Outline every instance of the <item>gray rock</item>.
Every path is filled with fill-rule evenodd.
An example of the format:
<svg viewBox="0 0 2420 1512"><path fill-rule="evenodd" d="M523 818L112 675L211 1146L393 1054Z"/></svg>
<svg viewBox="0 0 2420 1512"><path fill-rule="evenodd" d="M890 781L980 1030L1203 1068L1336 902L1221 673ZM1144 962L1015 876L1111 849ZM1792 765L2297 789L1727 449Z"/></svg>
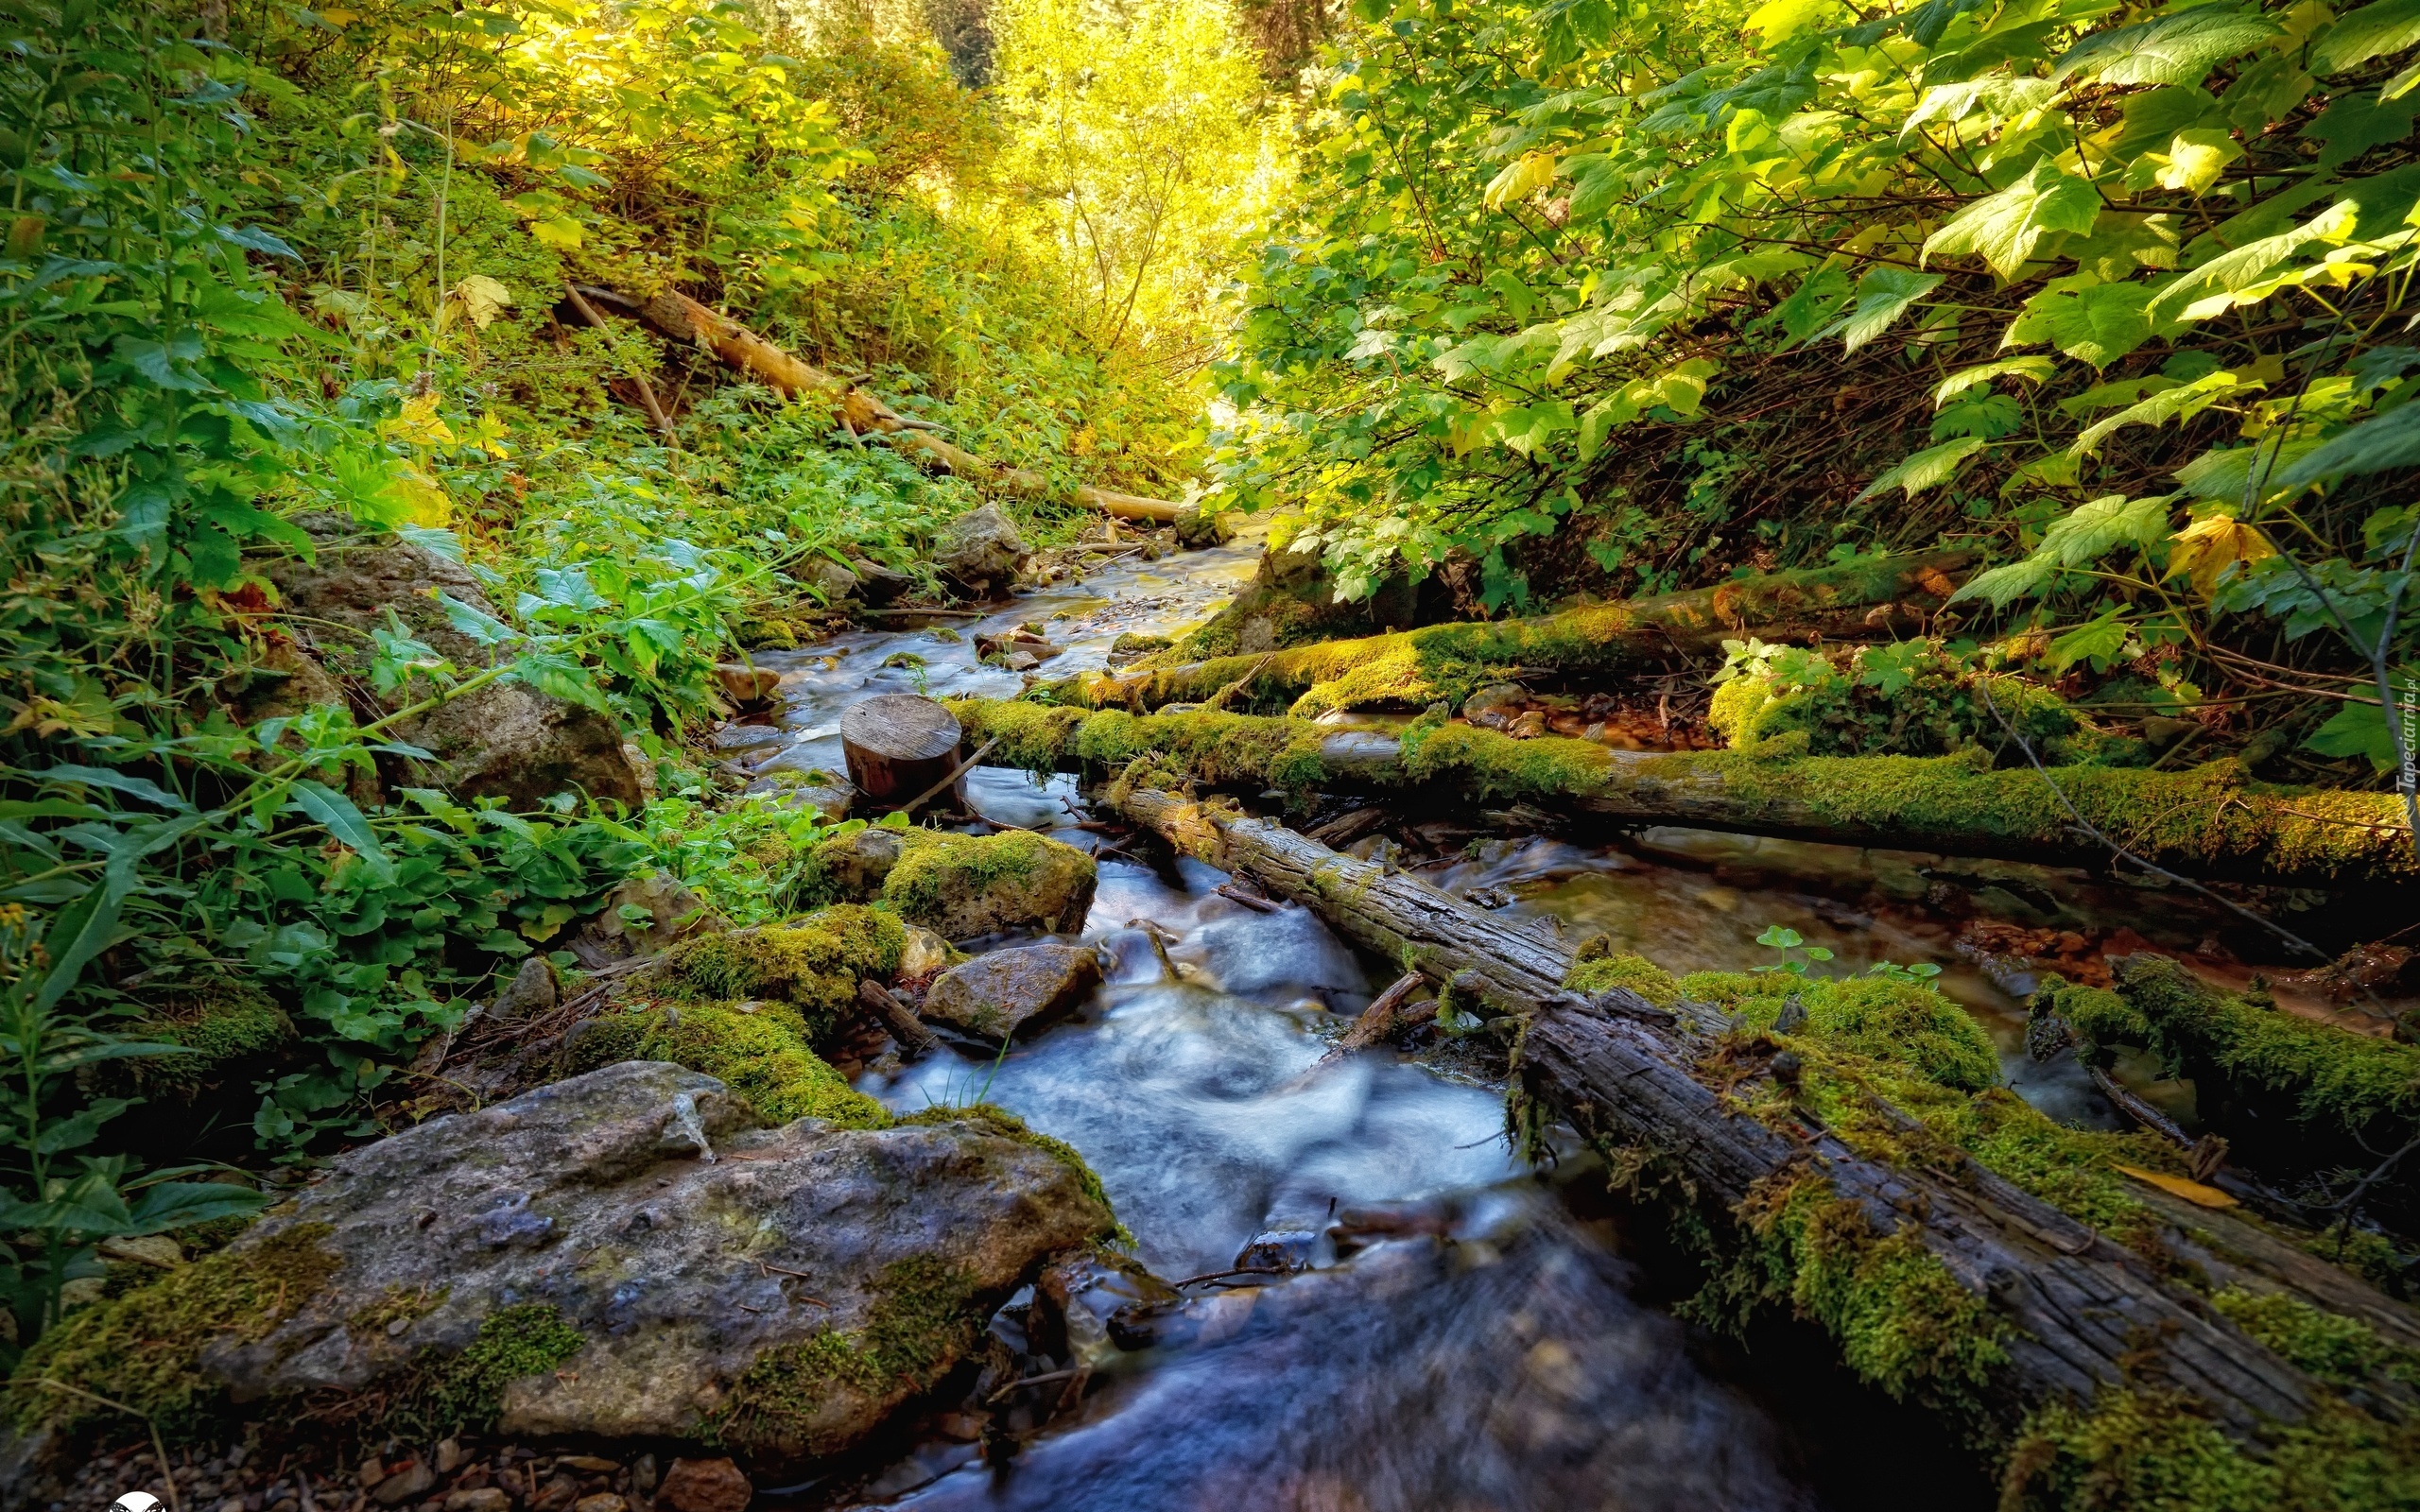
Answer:
<svg viewBox="0 0 2420 1512"><path fill-rule="evenodd" d="M631 957L659 954L680 939L726 928L727 923L710 911L703 901L666 872L659 871L648 877L627 879L609 895L601 911L588 921L566 946L587 968L594 969ZM621 913L625 906L645 911L648 921L635 924Z"/></svg>
<svg viewBox="0 0 2420 1512"><path fill-rule="evenodd" d="M1179 543L1187 548L1201 549L1222 545L1234 538L1234 531L1227 526L1219 511L1181 507L1173 524L1173 530Z"/></svg>
<svg viewBox="0 0 2420 1512"><path fill-rule="evenodd" d="M1012 523L997 506L986 506L957 518L946 526L934 545L932 560L941 572L972 593L997 592L1012 583L1032 553Z"/></svg>
<svg viewBox="0 0 2420 1512"><path fill-rule="evenodd" d="M877 895L904 851L905 843L899 832L871 826L856 833L819 847L814 854L840 896L856 900Z"/></svg>
<svg viewBox="0 0 2420 1512"><path fill-rule="evenodd" d="M1098 955L1087 947L1048 942L994 951L949 969L934 980L920 1009L923 1017L966 1037L990 1041L1034 1032L1078 1005L1102 979Z"/></svg>
<svg viewBox="0 0 2420 1512"><path fill-rule="evenodd" d="M629 763L621 734L610 716L514 682L500 681L458 697L393 728L388 738L432 752L436 765L403 757L382 757L403 785L445 785L461 798L498 797L516 808L531 807L558 792L575 791L637 807L643 800L640 780ZM468 569L406 541L370 536L346 517L321 512L297 522L315 539L315 560L281 559L258 563L279 593L287 628L326 668L368 686L370 631L386 627L390 611L413 635L468 673L493 666L500 652L454 628L433 594L440 592L493 619L496 611ZM398 711L432 691L424 679L414 679L384 697L386 708ZM312 696L308 679L288 683L293 695Z"/></svg>
<svg viewBox="0 0 2420 1512"><path fill-rule="evenodd" d="M867 558L852 558L850 566L858 583L858 594L870 605L879 606L890 604L914 586L915 578Z"/></svg>
<svg viewBox="0 0 2420 1512"><path fill-rule="evenodd" d="M552 963L544 955L533 955L524 961L512 981L498 997L490 1011L490 1017L504 1022L513 1022L552 1011L560 1003L559 982Z"/></svg>
<svg viewBox="0 0 2420 1512"><path fill-rule="evenodd" d="M789 739L789 733L776 725L729 724L715 731L711 743L717 751L738 751L784 744Z"/></svg>
<svg viewBox="0 0 2420 1512"><path fill-rule="evenodd" d="M807 585L820 591L827 604L840 604L857 595L860 585L858 574L828 558L821 558L805 572L804 580Z"/></svg>
<svg viewBox="0 0 2420 1512"><path fill-rule="evenodd" d="M357 1392L400 1380L428 1349L441 1357L470 1346L499 1310L541 1303L581 1337L570 1353L502 1388L501 1434L697 1442L714 1437L756 1466L792 1468L854 1447L977 1346L988 1314L1050 1259L1105 1233L1112 1220L1073 1166L1034 1146L961 1124L841 1131L814 1119L761 1129L719 1081L664 1062L622 1062L476 1112L441 1118L337 1158L326 1176L230 1246L229 1259L304 1235L337 1263L327 1282L262 1337L224 1334L202 1349L202 1370L236 1400L319 1391ZM432 1299L401 1332L351 1324L365 1314L387 1319L398 1296ZM815 1368L838 1348L874 1351L860 1369ZM879 1351L912 1328L913 1365ZM697 1151L701 1132L717 1160Z"/></svg>

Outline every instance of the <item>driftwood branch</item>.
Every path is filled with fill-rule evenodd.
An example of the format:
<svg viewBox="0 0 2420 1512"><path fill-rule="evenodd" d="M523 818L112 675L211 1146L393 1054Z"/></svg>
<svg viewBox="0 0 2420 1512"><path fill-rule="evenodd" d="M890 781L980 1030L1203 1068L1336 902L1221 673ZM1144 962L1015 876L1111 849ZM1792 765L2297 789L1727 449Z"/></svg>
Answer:
<svg viewBox="0 0 2420 1512"><path fill-rule="evenodd" d="M930 433L928 422L903 416L856 384L801 360L746 326L668 288L643 301L604 289L583 286L575 291L638 318L672 340L702 344L723 362L790 396L810 395L828 400L852 435L877 435L903 453L975 483L1023 496L1046 499L1057 491L1046 477L1028 470L994 464ZM1080 485L1066 491L1074 503L1120 518L1152 524L1173 523L1180 510L1175 503Z"/></svg>
<svg viewBox="0 0 2420 1512"><path fill-rule="evenodd" d="M1563 987L1573 958L1547 936L1508 925L1403 873L1347 858L1281 826L1145 788L1115 796L1121 811L1179 847L1315 911L1353 942L1526 1020L1518 1064L1525 1090L1602 1148L1643 1152L1669 1165L1702 1201L1737 1212L1775 1184L1819 1176L1877 1238L1907 1233L2000 1324L2003 1357L1983 1387L1992 1404L2014 1417L2055 1400L2087 1403L2100 1389L2156 1378L2244 1443L2308 1418L2326 1397L2326 1389L2210 1308L2204 1295L2170 1279L2199 1264L2211 1284L2280 1294L2367 1322L2392 1342L2420 1341L2420 1319L2355 1277L2237 1219L2148 1192L2146 1205L2169 1224L2161 1236L2179 1263L2160 1267L1956 1151L1930 1150L1925 1162L1900 1166L1863 1157L1811 1121L1782 1128L1737 1111L1726 1096L1692 1073L1729 1024L1714 1010L1683 1003L1669 1013L1620 988L1585 1001Z"/></svg>
<svg viewBox="0 0 2420 1512"><path fill-rule="evenodd" d="M640 370L633 370L630 375L642 401L642 405L655 430L669 442L678 442L672 422L660 402L647 374ZM603 329L605 321L578 284L565 284L568 299L586 325L596 329Z"/></svg>

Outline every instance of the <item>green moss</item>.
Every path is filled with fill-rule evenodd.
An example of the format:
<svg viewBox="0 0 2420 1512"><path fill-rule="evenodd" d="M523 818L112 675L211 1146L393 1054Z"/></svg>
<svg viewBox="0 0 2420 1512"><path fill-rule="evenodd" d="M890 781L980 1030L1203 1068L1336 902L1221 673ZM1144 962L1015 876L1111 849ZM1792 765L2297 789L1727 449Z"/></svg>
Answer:
<svg viewBox="0 0 2420 1512"><path fill-rule="evenodd" d="M1579 958L1562 984L1568 989L1588 997L1618 987L1632 990L1655 1005L1668 1008L1684 996L1680 984L1668 972L1636 954L1616 954Z"/></svg>
<svg viewBox="0 0 2420 1512"><path fill-rule="evenodd" d="M2079 1033L2096 1045L2133 1045L2151 1049L2173 1069L2203 1078L2216 1075L2240 1092L2269 1092L2305 1122L2347 1134L2360 1133L2382 1119L2403 1124L2420 1116L2420 1047L2361 1035L2252 1004L2217 990L2166 956L2135 955L2119 965L2116 992L2059 986L2049 989L2051 1006Z"/></svg>
<svg viewBox="0 0 2420 1512"><path fill-rule="evenodd" d="M1854 648L1836 659L1821 652L1772 646L1716 690L1708 718L1735 748L1752 748L1767 739L1802 734L1811 754L1833 756L1887 754L1939 755L1972 748L1988 749L2001 766L2026 765L2024 748L2008 734L2012 729L2053 764L2136 764L2146 754L2140 742L2101 731L2056 692L2025 679L1983 671L1944 650L1940 642L1919 641Z"/></svg>
<svg viewBox="0 0 2420 1512"><path fill-rule="evenodd" d="M128 1028L130 1039L183 1046L185 1054L140 1057L118 1063L120 1073L141 1092L189 1100L232 1063L270 1053L294 1039L293 1022L272 999L251 984L216 974L162 992L147 1014Z"/></svg>
<svg viewBox="0 0 2420 1512"><path fill-rule="evenodd" d="M1785 973L1703 973L1684 977L1677 985L1680 995L1720 1007L1739 1017L1744 1027L1769 1031L1790 996L1798 996L1808 1018L1801 1033L1840 1051L1904 1066L1942 1087L1977 1091L1999 1084L1998 1055L1985 1032L1957 1003L1927 988L1871 977L1839 979L1801 978Z"/></svg>
<svg viewBox="0 0 2420 1512"><path fill-rule="evenodd" d="M2420 1461L2412 1424L2388 1425L2337 1403L2324 1403L2309 1419L2275 1433L2258 1458L2201 1414L2189 1399L2163 1387L2104 1387L2088 1407L2058 1400L2029 1417L2006 1458L2001 1505L2005 1512L2366 1512L2420 1505Z"/></svg>
<svg viewBox="0 0 2420 1512"><path fill-rule="evenodd" d="M1016 831L977 837L925 829L902 832L904 850L883 884L882 896L901 917L955 939L1014 924L1042 923L1054 927L1079 927L1081 919L1068 919L1064 914L1088 902L1096 874L1095 862L1081 851L1039 834Z"/></svg>
<svg viewBox="0 0 2420 1512"><path fill-rule="evenodd" d="M2342 1387L2368 1386L2382 1375L2411 1382L2420 1359L2392 1346L2362 1321L2325 1312L2285 1294L2258 1294L2232 1286L2212 1295L2211 1304L2248 1334L2293 1365L2319 1379Z"/></svg>
<svg viewBox="0 0 2420 1512"><path fill-rule="evenodd" d="M124 1415L47 1384L51 1382L127 1404L152 1418L165 1434L188 1436L211 1425L222 1401L222 1388L199 1366L202 1347L216 1339L257 1340L266 1336L319 1293L342 1262L322 1246L331 1230L325 1225L299 1224L235 1254L223 1251L167 1272L147 1286L72 1314L32 1345L11 1376L7 1391L7 1416L21 1429L49 1426L66 1435L106 1421L124 1422Z"/></svg>
<svg viewBox="0 0 2420 1512"><path fill-rule="evenodd" d="M720 1079L768 1124L782 1125L803 1117L821 1118L845 1128L882 1128L890 1117L876 1101L850 1088L845 1078L813 1052L809 1020L789 1005L768 1002L746 1013L733 1004L685 1003L635 1009L593 1021L566 1054L566 1074L628 1060L664 1060Z"/></svg>
<svg viewBox="0 0 2420 1512"><path fill-rule="evenodd" d="M472 1344L449 1357L425 1349L418 1363L417 1379L386 1423L394 1430L420 1429L419 1436L435 1437L461 1429L484 1431L500 1414L505 1389L516 1380L551 1372L577 1355L589 1341L553 1304L534 1302L504 1307L484 1319Z"/></svg>
<svg viewBox="0 0 2420 1512"><path fill-rule="evenodd" d="M971 1275L935 1257L920 1256L893 1263L881 1272L864 1327L851 1331L825 1331L806 1340L776 1347L760 1353L735 1382L714 1427L720 1441L738 1448L803 1449L821 1454L842 1446L825 1442L819 1417L837 1393L850 1391L879 1398L899 1387L911 1396L930 1389L974 1345L986 1322Z"/></svg>
<svg viewBox="0 0 2420 1512"><path fill-rule="evenodd" d="M758 999L781 1002L795 1009L808 1040L821 1040L856 1009L859 978L895 972L908 935L899 918L861 906L840 903L773 925L708 935L674 945L654 976L660 989L671 996L702 999Z"/></svg>
<svg viewBox="0 0 2420 1512"><path fill-rule="evenodd" d="M965 1105L931 1107L898 1119L897 1123L908 1125L955 1125L971 1127L1046 1152L1077 1174L1087 1196L1098 1203L1104 1211L1115 1211L1099 1178L1072 1144L1030 1128L1017 1116L988 1102ZM1119 1238L1128 1238L1121 1225L1118 1230Z"/></svg>

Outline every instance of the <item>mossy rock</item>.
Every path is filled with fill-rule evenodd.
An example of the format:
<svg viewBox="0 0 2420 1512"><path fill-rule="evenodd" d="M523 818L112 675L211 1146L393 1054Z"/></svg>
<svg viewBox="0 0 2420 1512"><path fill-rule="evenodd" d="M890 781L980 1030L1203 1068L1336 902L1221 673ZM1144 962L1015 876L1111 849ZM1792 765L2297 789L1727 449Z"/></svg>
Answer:
<svg viewBox="0 0 2420 1512"><path fill-rule="evenodd" d="M1069 934L1081 929L1098 876L1092 858L1077 849L1039 834L1013 831L981 837L923 829L868 829L818 845L804 871L809 896L869 902L878 899L899 917L953 941L1022 926Z"/></svg>
<svg viewBox="0 0 2420 1512"><path fill-rule="evenodd" d="M256 987L235 978L214 974L194 983L164 989L148 998L148 1011L125 1031L130 1039L182 1046L183 1054L137 1057L114 1063L110 1080L123 1080L143 1094L189 1101L244 1063L268 1057L294 1039L296 1029L285 1009Z"/></svg>
<svg viewBox="0 0 2420 1512"><path fill-rule="evenodd" d="M856 1009L859 980L866 977L887 977L896 971L908 940L907 928L896 915L856 904L843 903L816 910L776 924L703 936L673 946L650 974L650 982L667 996L710 1002L767 1000L791 1008L807 1041L820 1042Z"/></svg>
<svg viewBox="0 0 2420 1512"><path fill-rule="evenodd" d="M575 1074L622 1061L667 1061L717 1078L740 1096L759 1118L774 1125L801 1118L818 1118L848 1128L880 1128L890 1122L881 1104L851 1088L841 1074L814 1053L808 1020L788 1003L756 1001L752 1003L681 1003L635 1009L602 1017L585 1023L565 1054L566 1071Z"/></svg>

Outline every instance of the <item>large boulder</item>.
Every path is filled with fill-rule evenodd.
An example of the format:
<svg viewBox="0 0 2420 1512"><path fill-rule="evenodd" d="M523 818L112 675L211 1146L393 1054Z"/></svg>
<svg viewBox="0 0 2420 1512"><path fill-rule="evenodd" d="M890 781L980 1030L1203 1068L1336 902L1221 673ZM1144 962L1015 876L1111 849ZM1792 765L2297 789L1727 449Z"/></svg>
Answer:
<svg viewBox="0 0 2420 1512"><path fill-rule="evenodd" d="M955 519L943 529L933 546L932 561L942 575L975 594L997 593L1012 584L1032 553L1013 524L998 507L988 505Z"/></svg>
<svg viewBox="0 0 2420 1512"><path fill-rule="evenodd" d="M1011 831L982 837L925 829L888 830L873 827L821 843L810 855L804 891L820 899L856 901L887 900L899 917L953 941L1013 928L1037 927L1046 932L1070 933L1081 930L1094 895L1098 870L1092 858L1075 848L1029 832Z"/></svg>
<svg viewBox="0 0 2420 1512"><path fill-rule="evenodd" d="M1098 955L1089 947L1046 942L994 951L949 969L932 982L921 1008L922 1016L966 1038L993 1041L1039 1030L1080 1004L1102 977Z"/></svg>
<svg viewBox="0 0 2420 1512"><path fill-rule="evenodd" d="M364 1437L467 1431L718 1444L762 1469L791 1470L858 1445L979 1347L990 1313L1052 1258L1112 1232L1114 1221L1079 1165L1000 1119L842 1130L812 1119L764 1129L717 1080L662 1062L624 1062L473 1112L441 1118L337 1158L325 1175L219 1253L69 1319L27 1356L31 1372L179 1419L211 1410L209 1400L362 1403ZM20 1427L102 1425L88 1399L56 1391L15 1399ZM27 1424L27 1403L52 1417Z"/></svg>
<svg viewBox="0 0 2420 1512"><path fill-rule="evenodd" d="M279 593L285 628L316 662L359 688L369 687L371 632L388 627L390 613L413 635L469 675L493 665L500 653L454 627L435 596L439 592L493 618L496 611L466 567L400 539L370 536L347 518L322 512L299 521L315 543L314 559L282 558L258 563ZM638 807L643 792L615 723L606 714L513 681L496 681L392 727L389 739L432 752L436 764L382 756L394 782L448 786L459 798L497 797L521 809L566 790ZM414 679L382 697L389 713L424 699L431 691L424 679ZM307 676L287 679L290 691L324 700L322 683Z"/></svg>

